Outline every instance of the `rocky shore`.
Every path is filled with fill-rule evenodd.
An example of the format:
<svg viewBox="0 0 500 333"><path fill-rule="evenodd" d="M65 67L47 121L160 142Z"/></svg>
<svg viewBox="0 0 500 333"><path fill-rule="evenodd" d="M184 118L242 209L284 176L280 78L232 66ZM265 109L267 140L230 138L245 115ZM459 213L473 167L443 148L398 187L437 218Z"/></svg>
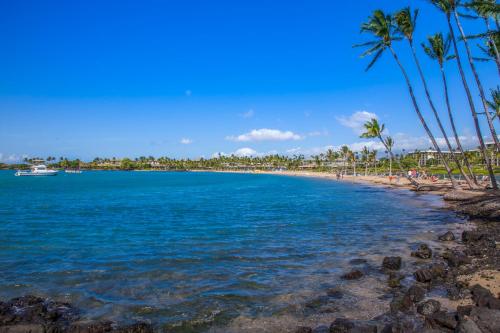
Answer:
<svg viewBox="0 0 500 333"><path fill-rule="evenodd" d="M412 253L411 259L396 256L386 257L380 263L379 269L387 278L387 283L391 290L390 306L387 312L370 320L355 320L345 317L339 317L328 325L302 326L296 328L295 333L342 333L346 332L403 333L421 332L500 333L500 197L498 192L484 191L477 192L463 191L453 191L445 193L443 198L451 209L470 218L476 229L459 232L451 230L435 237L439 247L421 243ZM84 322L78 310L70 304L53 301L33 296L24 296L0 303L0 333L81 333L115 332L120 333L143 333L156 332L159 328L147 323L136 323L131 325L119 326L112 322ZM369 273L359 269L345 272L341 279L350 280L359 280ZM404 266L413 268L411 277L401 273ZM445 294L436 296L435 290L444 290ZM400 283L404 279L412 281L410 285ZM342 291L336 290L335 293L341 295Z"/></svg>

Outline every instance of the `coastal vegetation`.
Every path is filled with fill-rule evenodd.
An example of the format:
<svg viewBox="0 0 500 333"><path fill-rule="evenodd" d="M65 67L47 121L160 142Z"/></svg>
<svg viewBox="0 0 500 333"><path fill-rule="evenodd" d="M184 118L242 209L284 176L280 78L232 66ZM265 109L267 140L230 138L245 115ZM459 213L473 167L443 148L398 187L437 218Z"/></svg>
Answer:
<svg viewBox="0 0 500 333"><path fill-rule="evenodd" d="M500 76L500 60L498 52L500 7L495 0L476 0L465 2L458 0L428 0L432 5L444 14L449 31L446 39L441 31L427 37L427 43L422 43L424 53L438 63L443 83L443 92L449 124L456 146L454 150L447 131L432 96L415 46L414 33L417 25L418 9L404 8L392 14L379 9L374 11L367 21L361 25L361 33L368 33L374 38L367 42L353 46L367 48L360 57L372 56L366 70L370 70L385 53L390 53L403 77L415 112L448 176L451 180L453 187L457 189L458 185L453 176L454 169L458 170L470 189L477 189L476 171L463 147L457 132L450 100L445 62L453 60L456 64L467 98L478 140L482 160L490 178L491 187L497 190L498 186L495 176L495 162L500 151L500 143L493 122L494 118L498 118L498 89L491 89L491 99L487 98L484 87L475 64L475 60L490 60L496 63ZM395 47L395 43L403 40L407 42L425 94L425 98L433 115L433 119L425 116L419 103L412 80ZM478 112L463 66L459 43L463 46L481 101L482 112ZM470 18L480 18L485 21L485 29L484 33L467 36L460 20L465 17ZM361 137L379 138L389 152L387 140L382 138L383 126L379 127L380 133L373 132L373 121L366 123L367 132ZM449 153L444 154L429 125L434 122L436 123L444 140ZM481 58L473 55L469 39L483 39L486 47L479 47L485 57ZM481 127L481 123L487 126L493 145L493 154L489 153ZM454 35L457 27L459 32L459 39ZM491 28L492 22L496 25L496 31ZM452 44L454 54L449 53Z"/></svg>

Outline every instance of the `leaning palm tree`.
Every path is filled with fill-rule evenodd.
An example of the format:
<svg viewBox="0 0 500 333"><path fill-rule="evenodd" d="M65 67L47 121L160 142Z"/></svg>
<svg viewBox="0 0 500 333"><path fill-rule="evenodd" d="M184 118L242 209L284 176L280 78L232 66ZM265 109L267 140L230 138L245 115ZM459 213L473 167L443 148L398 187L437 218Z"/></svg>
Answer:
<svg viewBox="0 0 500 333"><path fill-rule="evenodd" d="M382 144L384 146L390 157L392 161L394 158L392 151L392 147L389 148L386 141L382 136L385 129L385 124L379 124L378 120L374 118L364 124L365 132L361 134L360 138L377 138ZM399 169L402 173L410 182L410 183L418 188L419 184L412 178L407 176L407 173L403 170L402 165L398 162ZM376 161L376 151L374 151L374 158Z"/></svg>
<svg viewBox="0 0 500 333"><path fill-rule="evenodd" d="M495 32L492 31L490 25L490 18L493 18L498 21L498 17L500 14L500 5L496 4L496 0L474 0L469 3L467 3L463 6L471 10L476 14L472 18L480 18L484 20L487 30L485 34L476 35L476 37L481 37L486 38L488 47L491 47L491 51L493 51L494 58L497 65L497 68L500 74L500 57L498 48L494 40Z"/></svg>
<svg viewBox="0 0 500 333"><path fill-rule="evenodd" d="M367 68L369 70L381 56L385 50L389 50L401 71L405 79L414 109L433 145L441 158L452 183L453 187L457 187L458 185L452 175L452 171L442 153L440 148L435 139L422 114L414 93L414 90L408 75L400 60L392 46L392 41L401 40L401 38L395 35L395 27L393 23L393 19L391 15L386 15L382 10L376 10L366 23L362 24L361 32L365 32L373 34L376 38L375 40L357 46L370 46L370 48L362 54L362 57L374 54L373 58Z"/></svg>
<svg viewBox="0 0 500 333"><path fill-rule="evenodd" d="M500 88L498 87L495 89L491 89L491 100L488 101L488 105L493 112L493 118L497 118L500 122Z"/></svg>
<svg viewBox="0 0 500 333"><path fill-rule="evenodd" d="M492 137L497 149L500 150L500 143L496 133L490 113L489 112L485 92L474 63L474 61L468 41L468 39L465 33L460 20L458 11L458 7L460 4L460 0L430 0L433 1L447 1L453 14L462 39L463 40L470 66L475 80L477 85L483 106L483 107Z"/></svg>
<svg viewBox="0 0 500 333"><path fill-rule="evenodd" d="M485 145L476 110L470 89L466 78L457 44L453 27L451 21L451 15L456 12L456 0L428 0L437 8L445 14L446 19L456 58L457 65L466 94L473 119L476 132L480 145L481 154L485 162L490 177L491 185L494 189L498 188L496 180L492 167Z"/></svg>
<svg viewBox="0 0 500 333"><path fill-rule="evenodd" d="M452 158L468 185L472 188L472 181L464 170L460 162L455 154L453 154L453 149L448 138L448 136L442 123L433 101L431 97L427 82L426 80L418 58L416 52L413 41L414 32L416 27L416 22L418 15L418 10L414 10L413 14L409 7L406 7L395 14L395 19L397 31L403 35L408 42L415 63L418 70L419 75L422 82L427 100L436 120Z"/></svg>
<svg viewBox="0 0 500 333"><path fill-rule="evenodd" d="M451 45L451 39L449 34L445 41L441 32L439 33L428 37L428 44L422 43L423 50L431 59L436 60L439 66L443 82L445 99L449 118L451 126L455 139L455 141L460 152L463 160L468 170L470 178L466 176L462 168L461 171L469 186L472 187L471 178L475 185L477 182L467 157L465 154L457 132L453 115L450 102L446 75L444 69L444 63L449 60L454 59L456 55L450 55L449 53ZM448 139L446 144L449 144ZM452 150L449 151L453 154Z"/></svg>

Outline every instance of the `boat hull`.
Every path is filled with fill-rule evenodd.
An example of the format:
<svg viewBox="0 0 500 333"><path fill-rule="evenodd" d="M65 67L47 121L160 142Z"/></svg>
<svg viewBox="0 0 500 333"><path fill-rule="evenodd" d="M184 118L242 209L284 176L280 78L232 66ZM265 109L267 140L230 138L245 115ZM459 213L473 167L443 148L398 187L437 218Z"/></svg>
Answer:
<svg viewBox="0 0 500 333"><path fill-rule="evenodd" d="M15 176L31 176L31 177L35 176L39 177L44 176L56 176L58 173L58 171L37 172L27 172L19 171L17 172L16 172Z"/></svg>

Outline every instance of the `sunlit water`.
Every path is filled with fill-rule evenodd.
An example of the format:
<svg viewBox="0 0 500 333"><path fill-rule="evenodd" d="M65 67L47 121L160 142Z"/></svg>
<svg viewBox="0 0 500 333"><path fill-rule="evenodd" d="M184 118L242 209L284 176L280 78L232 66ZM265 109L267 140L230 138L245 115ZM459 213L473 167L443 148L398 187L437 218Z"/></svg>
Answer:
<svg viewBox="0 0 500 333"><path fill-rule="evenodd" d="M308 302L339 282L339 276L352 266L349 260L362 257L371 259L408 250L408 240L431 229L438 230L457 221L453 214L440 208L434 197L417 195L408 191L391 190L318 179L265 175L207 173L86 172L79 174L60 174L55 177L14 177L12 171L0 171L0 298L5 299L29 293L71 302L82 310L84 317L92 319L110 319L122 322L144 320L168 327L182 325L200 330L213 326L225 326L235 322L279 315L308 316Z"/></svg>

